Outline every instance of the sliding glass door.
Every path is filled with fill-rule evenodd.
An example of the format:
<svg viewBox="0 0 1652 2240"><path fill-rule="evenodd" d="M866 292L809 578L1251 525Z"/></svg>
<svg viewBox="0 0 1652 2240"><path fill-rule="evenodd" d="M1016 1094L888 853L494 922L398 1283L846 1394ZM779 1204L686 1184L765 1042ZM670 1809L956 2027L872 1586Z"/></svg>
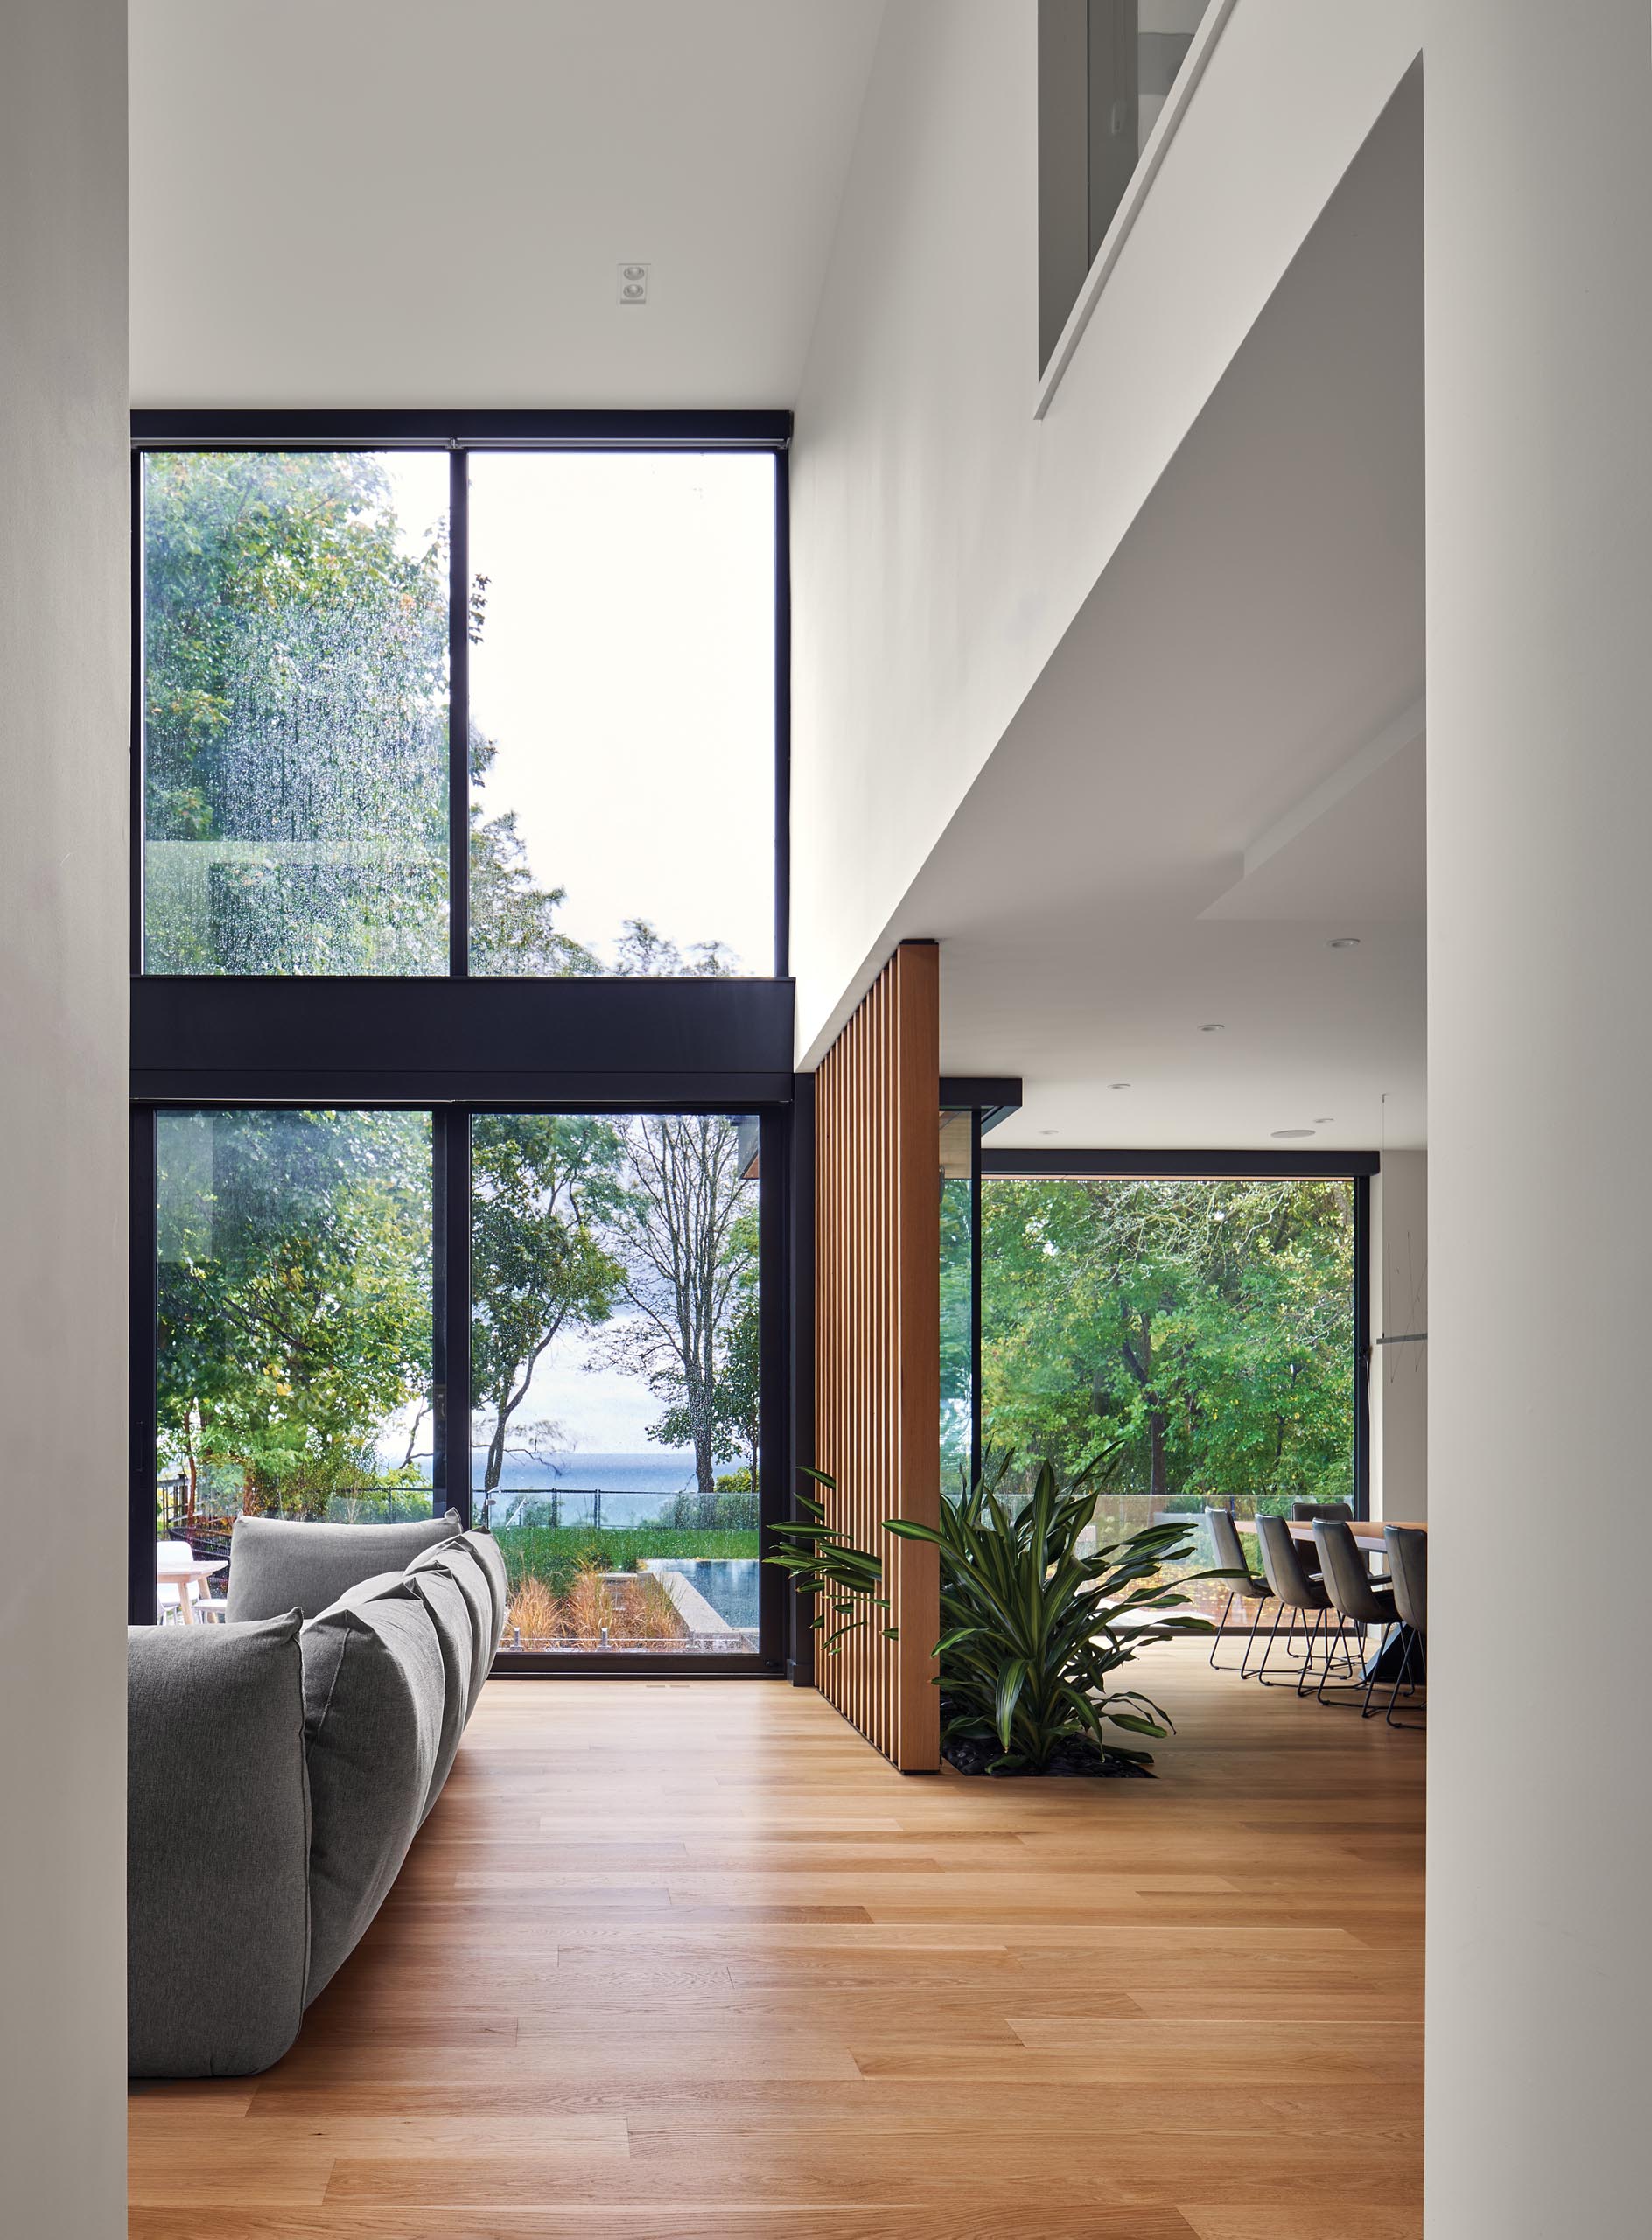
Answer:
<svg viewBox="0 0 1652 2240"><path fill-rule="evenodd" d="M765 1501L780 1497L768 1461L779 1371L773 1273L779 1209L764 1202L761 1120L724 1113L242 1109L162 1110L153 1115L153 1468L136 1531L155 1541L158 1614L181 1620L222 1595L236 1515L319 1522L391 1522L452 1509L498 1538L512 1585L504 1655L546 1666L602 1658L751 1660L771 1656L777 1610L759 1566ZM467 1225L455 1250L451 1197L459 1178Z"/></svg>
<svg viewBox="0 0 1652 2240"><path fill-rule="evenodd" d="M760 1648L759 1496L763 1474L762 1304L758 1124L723 1114L491 1114L472 1121L472 1512L499 1540L511 1579L510 1649L542 1655L754 1655Z"/></svg>

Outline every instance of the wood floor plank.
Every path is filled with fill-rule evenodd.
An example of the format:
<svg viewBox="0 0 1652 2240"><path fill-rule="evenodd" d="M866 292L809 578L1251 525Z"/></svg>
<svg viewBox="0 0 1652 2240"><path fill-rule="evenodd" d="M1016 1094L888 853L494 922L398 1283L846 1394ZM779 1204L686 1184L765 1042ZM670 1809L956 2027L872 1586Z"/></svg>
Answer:
<svg viewBox="0 0 1652 2240"><path fill-rule="evenodd" d="M133 2089L131 2240L1413 2240L1420 2231L1423 1740L1212 1674L1191 1644L1158 1660L1155 1687L1178 1721L1152 1784L902 1779L809 1691L725 1683L490 1684L444 1792L368 1937L312 2009L298 2047L264 2077Z"/></svg>

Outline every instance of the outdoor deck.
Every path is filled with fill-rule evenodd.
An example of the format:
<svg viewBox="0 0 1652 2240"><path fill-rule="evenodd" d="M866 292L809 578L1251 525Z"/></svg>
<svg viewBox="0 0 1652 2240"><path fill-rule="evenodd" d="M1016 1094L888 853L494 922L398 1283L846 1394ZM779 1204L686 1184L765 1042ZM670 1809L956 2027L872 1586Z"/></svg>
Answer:
<svg viewBox="0 0 1652 2240"><path fill-rule="evenodd" d="M313 2010L295 2051L263 2078L138 2089L131 2103L132 2240L1412 2240L1420 2231L1424 1739L1210 1673L1191 1644L1154 1656L1152 1682L1180 1722L1155 1784L903 1778L887 1768L815 1693L751 1681L491 1683L450 1782L373 1931Z"/></svg>

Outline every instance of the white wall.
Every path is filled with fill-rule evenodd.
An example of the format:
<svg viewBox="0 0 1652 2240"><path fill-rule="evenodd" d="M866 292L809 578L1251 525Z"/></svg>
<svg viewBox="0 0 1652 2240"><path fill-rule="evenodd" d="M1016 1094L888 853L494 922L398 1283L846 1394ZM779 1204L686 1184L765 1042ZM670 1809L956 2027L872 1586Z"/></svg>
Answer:
<svg viewBox="0 0 1652 2240"><path fill-rule="evenodd" d="M139 405L247 407L783 407L794 400L884 0L143 0L132 9L132 376ZM620 305L617 268L633 258L652 265L647 308Z"/></svg>
<svg viewBox="0 0 1652 2240"><path fill-rule="evenodd" d="M1428 1326L1427 1152L1415 1150L1386 1152L1371 1189L1371 1326L1374 1337L1426 1332ZM1369 1381L1373 1515L1401 1521L1427 1522L1428 1345L1423 1343L1376 1347Z"/></svg>
<svg viewBox="0 0 1652 2240"><path fill-rule="evenodd" d="M1643 1181L1650 1100L1652 670L1652 28L1646 0L1593 0L1581 38L1578 11L1544 0L1429 0L1426 113L1432 1478L1426 2229L1430 2240L1628 2240L1647 2231L1648 2026L1652 2010L1647 1570L1652 1217Z"/></svg>
<svg viewBox="0 0 1652 2240"><path fill-rule="evenodd" d="M0 2223L24 2240L112 2240L125 2232L124 2138L126 932L127 627L125 9L122 0L21 0L7 10L0 119L0 738L8 802L0 836L0 1424L4 1424L0 1604Z"/></svg>
<svg viewBox="0 0 1652 2240"><path fill-rule="evenodd" d="M799 404L794 463L794 958L800 979L800 1050L812 1057L869 976L895 906L1201 408L1419 48L1419 0L1238 0L1049 413L1037 424L1034 0L903 0L886 18Z"/></svg>

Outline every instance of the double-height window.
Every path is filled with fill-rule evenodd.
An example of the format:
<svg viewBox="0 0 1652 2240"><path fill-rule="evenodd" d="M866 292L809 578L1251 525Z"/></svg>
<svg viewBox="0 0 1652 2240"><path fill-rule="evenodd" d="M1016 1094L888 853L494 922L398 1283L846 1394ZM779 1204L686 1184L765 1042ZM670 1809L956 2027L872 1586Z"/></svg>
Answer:
<svg viewBox="0 0 1652 2240"><path fill-rule="evenodd" d="M785 420L783 416L194 416L138 415L135 459L133 1612L172 1622L214 1622L234 1515L385 1522L450 1508L498 1534L513 1580L505 1654L526 1660L774 1660L778 1606L758 1569L760 1524L779 1494L791 998L786 971Z"/></svg>

